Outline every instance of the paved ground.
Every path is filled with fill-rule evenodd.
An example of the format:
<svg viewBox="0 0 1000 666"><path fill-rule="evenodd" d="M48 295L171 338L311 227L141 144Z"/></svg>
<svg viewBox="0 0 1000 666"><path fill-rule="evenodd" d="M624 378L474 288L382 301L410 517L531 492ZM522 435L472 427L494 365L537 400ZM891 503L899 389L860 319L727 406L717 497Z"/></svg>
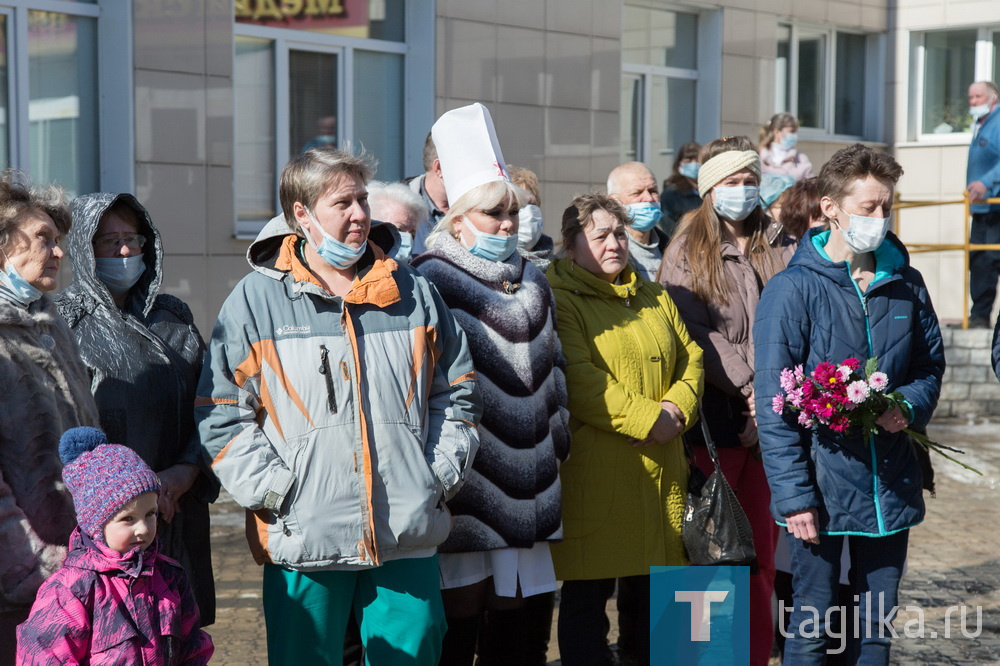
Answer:
<svg viewBox="0 0 1000 666"><path fill-rule="evenodd" d="M894 642L892 664L1000 664L1000 487L1000 424L944 422L934 424L929 432L934 439L969 451L964 460L984 472L982 479L936 456L934 462L937 473L937 497L928 499L928 517L922 525L912 530L908 571L901 586L901 611L894 626L900 637ZM250 558L243 535L244 515L226 495L213 508L213 542L218 588L218 622L210 629L218 649L213 664L249 666L266 663L265 633L260 606L260 570ZM923 619L923 638L904 635L907 626L911 635L917 634L921 615ZM559 659L553 636L549 659ZM960 605L967 606L966 623L962 625ZM950 618L950 638L946 638L946 617ZM977 618L976 606L981 609L981 624Z"/></svg>

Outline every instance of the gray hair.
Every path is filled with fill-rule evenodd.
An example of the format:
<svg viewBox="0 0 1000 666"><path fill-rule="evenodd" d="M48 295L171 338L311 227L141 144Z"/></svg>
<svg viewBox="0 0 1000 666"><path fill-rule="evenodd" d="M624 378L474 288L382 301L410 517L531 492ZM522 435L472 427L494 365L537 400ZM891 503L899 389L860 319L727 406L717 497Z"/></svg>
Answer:
<svg viewBox="0 0 1000 666"><path fill-rule="evenodd" d="M524 207L527 201L526 191L508 181L492 181L480 185L462 195L459 200L450 206L447 214L440 221L428 237L426 244L428 248L433 248L443 235L454 235L454 219L474 210L491 210L507 198L511 199L516 202L519 208Z"/></svg>
<svg viewBox="0 0 1000 666"><path fill-rule="evenodd" d="M976 81L971 85L980 85L986 87L995 97L1000 95L1000 89L995 82L991 81L987 81Z"/></svg>
<svg viewBox="0 0 1000 666"><path fill-rule="evenodd" d="M625 174L646 172L652 176L652 172L644 162L631 161L621 164L613 169L609 174L607 181L607 194L610 196L616 196L620 193L620 189L622 185L622 179Z"/></svg>
<svg viewBox="0 0 1000 666"><path fill-rule="evenodd" d="M10 247L13 235L25 217L33 213L45 213L52 219L58 231L64 235L68 233L72 223L72 218L64 189L56 185L36 188L31 186L30 179L25 173L15 170L6 170L0 176L0 250L7 251Z"/></svg>
<svg viewBox="0 0 1000 666"><path fill-rule="evenodd" d="M388 208L395 204L404 210L408 219L415 226L429 218L430 212L422 197L405 184L397 182L389 183L378 181L373 181L368 184L369 202L372 219L384 221Z"/></svg>
<svg viewBox="0 0 1000 666"><path fill-rule="evenodd" d="M365 185L372 178L376 165L375 159L363 150L358 156L344 150L329 148L308 150L289 161L280 174L279 197L282 211L289 226L299 235L304 235L294 215L294 205L297 201L311 211L317 200L336 179L345 175L360 179Z"/></svg>

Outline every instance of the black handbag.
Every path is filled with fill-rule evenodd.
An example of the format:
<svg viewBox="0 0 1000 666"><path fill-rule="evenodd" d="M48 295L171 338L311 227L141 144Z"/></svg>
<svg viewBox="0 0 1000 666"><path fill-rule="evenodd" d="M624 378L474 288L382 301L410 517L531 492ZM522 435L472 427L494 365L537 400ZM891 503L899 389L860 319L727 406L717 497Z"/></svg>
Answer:
<svg viewBox="0 0 1000 666"><path fill-rule="evenodd" d="M695 464L691 464L686 504L682 524L682 536L689 560L696 565L750 566L752 574L756 572L757 565L751 525L736 496L722 471L713 439L708 429L704 415L699 408L699 417L703 437L715 469L707 479ZM690 448L685 444L689 459L694 460Z"/></svg>

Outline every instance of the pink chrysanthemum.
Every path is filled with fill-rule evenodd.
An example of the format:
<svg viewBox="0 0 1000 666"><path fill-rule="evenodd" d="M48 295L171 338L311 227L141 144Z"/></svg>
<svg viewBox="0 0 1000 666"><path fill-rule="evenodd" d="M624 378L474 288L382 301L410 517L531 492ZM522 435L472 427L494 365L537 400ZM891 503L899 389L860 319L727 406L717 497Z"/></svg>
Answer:
<svg viewBox="0 0 1000 666"><path fill-rule="evenodd" d="M796 365L793 371L793 375L795 379L797 384L802 384L805 379L805 375L803 365L799 364L800 365Z"/></svg>
<svg viewBox="0 0 1000 666"><path fill-rule="evenodd" d="M783 413L785 402L785 396L781 393L777 393L772 399L772 408L775 413L779 415Z"/></svg>
<svg viewBox="0 0 1000 666"><path fill-rule="evenodd" d="M803 391L800 387L789 392L787 398L789 404L796 408L801 408L803 399Z"/></svg>
<svg viewBox="0 0 1000 666"><path fill-rule="evenodd" d="M799 425L809 428L813 427L815 425L815 421L810 417L808 413L803 411L799 413L797 421Z"/></svg>
<svg viewBox="0 0 1000 666"><path fill-rule="evenodd" d="M874 372L868 379L868 383L871 389L875 391L884 391L888 385L888 376L882 372Z"/></svg>
<svg viewBox="0 0 1000 666"><path fill-rule="evenodd" d="M841 381L845 383L850 379L852 373L852 369L846 365L840 365L837 369L837 373Z"/></svg>
<svg viewBox="0 0 1000 666"><path fill-rule="evenodd" d="M824 361L817 365L813 373L813 379L821 386L827 388L836 385L839 379L836 368L832 363Z"/></svg>
<svg viewBox="0 0 1000 666"><path fill-rule="evenodd" d="M851 403L856 404L861 404L868 398L870 391L868 384L864 381L858 380L851 383L847 386L847 396Z"/></svg>
<svg viewBox="0 0 1000 666"><path fill-rule="evenodd" d="M786 392L789 392L795 389L797 384L792 370L788 368L784 368L780 374L779 383L782 390Z"/></svg>

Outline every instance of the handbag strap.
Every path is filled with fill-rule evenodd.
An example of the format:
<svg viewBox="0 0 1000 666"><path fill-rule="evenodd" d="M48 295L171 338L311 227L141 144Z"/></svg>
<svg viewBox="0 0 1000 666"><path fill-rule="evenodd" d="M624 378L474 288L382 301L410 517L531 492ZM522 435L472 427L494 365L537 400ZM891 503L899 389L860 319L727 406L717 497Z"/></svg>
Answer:
<svg viewBox="0 0 1000 666"><path fill-rule="evenodd" d="M705 416L700 403L698 404L698 411L699 419L705 443L709 453L710 457L717 468L720 466L717 452L714 441L710 433Z"/></svg>

